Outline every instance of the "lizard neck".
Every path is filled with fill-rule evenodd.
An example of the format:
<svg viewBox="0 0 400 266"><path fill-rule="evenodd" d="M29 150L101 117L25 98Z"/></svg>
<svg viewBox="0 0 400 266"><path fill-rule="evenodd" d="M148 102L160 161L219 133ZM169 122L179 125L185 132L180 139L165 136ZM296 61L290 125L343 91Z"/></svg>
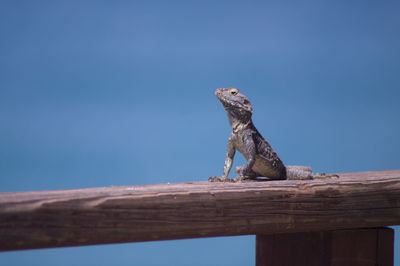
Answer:
<svg viewBox="0 0 400 266"><path fill-rule="evenodd" d="M246 122L248 123L244 123L239 121L234 122L231 126L232 126L233 132L237 133L238 132L242 130L247 128L252 122L250 119L249 121Z"/></svg>
<svg viewBox="0 0 400 266"><path fill-rule="evenodd" d="M252 123L251 117L251 113L245 112L240 112L240 110L236 110L232 108L226 110L227 112L229 124L230 124L234 132L237 132L246 128Z"/></svg>

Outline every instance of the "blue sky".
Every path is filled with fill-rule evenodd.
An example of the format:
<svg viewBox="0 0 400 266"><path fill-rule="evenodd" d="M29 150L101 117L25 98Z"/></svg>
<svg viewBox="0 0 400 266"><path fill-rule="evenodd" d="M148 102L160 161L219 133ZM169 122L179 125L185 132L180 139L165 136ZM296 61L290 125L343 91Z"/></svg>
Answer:
<svg viewBox="0 0 400 266"><path fill-rule="evenodd" d="M219 87L237 87L252 100L255 125L272 145L286 164L311 165L316 171L339 172L399 169L400 131L400 77L400 3L396 1L339 1L331 2L309 1L79 1L0 1L0 191L44 190L205 180L209 175L221 174L227 138L230 130L223 108L212 93ZM215 264L254 265L254 236L220 238L0 253L0 261L6 261L8 265L80 265L109 265L111 258L117 258L119 264L135 263L145 265L173 264L178 265L211 265ZM244 162L238 155L235 162ZM205 256L198 256L200 250L204 251Z"/></svg>

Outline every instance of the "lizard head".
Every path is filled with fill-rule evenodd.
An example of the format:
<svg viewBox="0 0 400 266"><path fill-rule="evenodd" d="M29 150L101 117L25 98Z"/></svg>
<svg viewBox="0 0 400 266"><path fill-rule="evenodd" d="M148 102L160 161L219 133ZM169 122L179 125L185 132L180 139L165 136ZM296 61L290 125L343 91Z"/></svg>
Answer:
<svg viewBox="0 0 400 266"><path fill-rule="evenodd" d="M241 94L237 88L220 88L215 91L216 98L217 97L224 107L228 115L229 121L231 125L236 122L247 123L251 119L252 113L252 108L251 104L249 100L245 95Z"/></svg>

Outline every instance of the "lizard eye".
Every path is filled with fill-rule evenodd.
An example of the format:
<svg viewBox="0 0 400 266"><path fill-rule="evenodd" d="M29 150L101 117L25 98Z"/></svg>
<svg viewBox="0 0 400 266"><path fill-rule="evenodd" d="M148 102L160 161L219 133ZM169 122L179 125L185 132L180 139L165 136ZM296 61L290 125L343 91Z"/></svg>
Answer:
<svg viewBox="0 0 400 266"><path fill-rule="evenodd" d="M230 94L233 95L237 95L238 93L238 89L234 88L233 87L230 91Z"/></svg>

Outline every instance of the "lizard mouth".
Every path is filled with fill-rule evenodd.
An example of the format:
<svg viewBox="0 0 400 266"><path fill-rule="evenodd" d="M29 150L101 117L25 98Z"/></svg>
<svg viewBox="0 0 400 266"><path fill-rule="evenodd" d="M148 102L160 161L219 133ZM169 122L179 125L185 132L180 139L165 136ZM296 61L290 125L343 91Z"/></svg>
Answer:
<svg viewBox="0 0 400 266"><path fill-rule="evenodd" d="M216 88L215 94L218 99L223 103L228 103L229 101L230 100L226 97L225 93L226 89L222 88L218 88L217 90Z"/></svg>
<svg viewBox="0 0 400 266"><path fill-rule="evenodd" d="M219 88L215 90L215 95L218 97L216 98L220 98L220 96L222 93L223 89L221 88Z"/></svg>
<svg viewBox="0 0 400 266"><path fill-rule="evenodd" d="M218 99L224 106L225 107L229 107L231 104L229 100L225 97L223 96L225 96L223 92L223 89L217 89L215 92L215 94Z"/></svg>

